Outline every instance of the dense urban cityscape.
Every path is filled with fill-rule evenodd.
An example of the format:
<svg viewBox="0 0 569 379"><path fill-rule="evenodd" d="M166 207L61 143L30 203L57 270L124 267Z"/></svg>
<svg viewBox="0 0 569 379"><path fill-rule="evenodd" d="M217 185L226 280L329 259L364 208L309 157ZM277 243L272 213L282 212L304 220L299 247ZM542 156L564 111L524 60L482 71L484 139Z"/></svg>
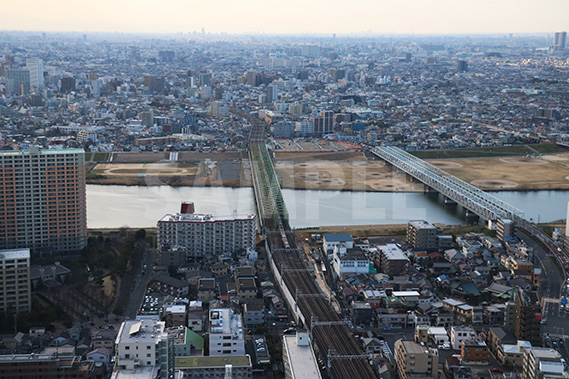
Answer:
<svg viewBox="0 0 569 379"><path fill-rule="evenodd" d="M569 209L569 55L566 32L522 34L344 36L326 35L215 34L202 32L153 34L0 31L0 378L449 378L569 378L566 320L569 314ZM132 188L137 195L124 195L125 188ZM161 216L144 209L156 207Z"/></svg>

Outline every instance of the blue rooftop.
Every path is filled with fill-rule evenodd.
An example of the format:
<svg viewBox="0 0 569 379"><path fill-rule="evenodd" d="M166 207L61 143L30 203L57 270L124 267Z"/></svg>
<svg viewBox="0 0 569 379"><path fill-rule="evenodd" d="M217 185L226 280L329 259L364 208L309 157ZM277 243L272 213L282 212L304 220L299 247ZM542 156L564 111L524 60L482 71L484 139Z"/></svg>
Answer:
<svg viewBox="0 0 569 379"><path fill-rule="evenodd" d="M346 233L341 233L337 234L324 234L323 237L326 241L327 243L334 242L353 242L353 239L351 235Z"/></svg>

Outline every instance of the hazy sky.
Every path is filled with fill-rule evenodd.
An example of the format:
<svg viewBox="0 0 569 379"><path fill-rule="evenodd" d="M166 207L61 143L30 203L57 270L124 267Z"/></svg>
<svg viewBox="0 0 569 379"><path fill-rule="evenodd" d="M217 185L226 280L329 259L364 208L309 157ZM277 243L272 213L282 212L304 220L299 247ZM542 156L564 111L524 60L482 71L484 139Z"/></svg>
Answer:
<svg viewBox="0 0 569 379"><path fill-rule="evenodd" d="M4 30L137 32L166 33L201 31L202 26L206 32L246 33L255 32L278 34L283 33L359 33L363 32L416 34L477 33L536 33L569 30L569 0L563 0L328 0L92 0L46 0L10 1L2 1L0 9L0 29Z"/></svg>

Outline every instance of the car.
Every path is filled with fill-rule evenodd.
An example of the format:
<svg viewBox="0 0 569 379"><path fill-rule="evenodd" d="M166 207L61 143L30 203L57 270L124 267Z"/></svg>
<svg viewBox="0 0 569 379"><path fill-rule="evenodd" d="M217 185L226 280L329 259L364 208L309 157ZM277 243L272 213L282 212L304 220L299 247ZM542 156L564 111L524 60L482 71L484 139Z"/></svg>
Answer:
<svg viewBox="0 0 569 379"><path fill-rule="evenodd" d="M563 347L564 346L565 346L564 340L562 339L559 340L559 345Z"/></svg>
<svg viewBox="0 0 569 379"><path fill-rule="evenodd" d="M491 371L493 373L503 373L502 369L498 368L492 368Z"/></svg>

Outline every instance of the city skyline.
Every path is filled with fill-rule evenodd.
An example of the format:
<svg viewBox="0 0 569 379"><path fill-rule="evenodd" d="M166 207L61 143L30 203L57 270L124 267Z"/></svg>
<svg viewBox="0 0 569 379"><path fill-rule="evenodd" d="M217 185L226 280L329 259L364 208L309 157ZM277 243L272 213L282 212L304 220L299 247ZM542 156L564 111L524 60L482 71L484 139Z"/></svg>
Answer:
<svg viewBox="0 0 569 379"><path fill-rule="evenodd" d="M308 33L329 34L484 34L507 33L550 33L567 29L568 22L564 16L569 10L569 3L559 0L549 0L544 2L503 0L499 2L484 0L470 3L436 0L428 2L412 0L394 3L381 1L359 0L346 7L345 3L335 0L329 1L315 0L307 3L296 0L285 2L250 0L235 3L218 0L205 3L185 2L177 0L168 0L157 3L146 0L138 1L126 0L119 3L103 0L95 4L87 2L60 1L56 9L47 3L34 0L26 8L16 3L5 4L0 14L0 22L3 30L23 30L53 32L73 31L78 32L165 33L196 32L242 34L254 33L271 34L304 34Z"/></svg>

